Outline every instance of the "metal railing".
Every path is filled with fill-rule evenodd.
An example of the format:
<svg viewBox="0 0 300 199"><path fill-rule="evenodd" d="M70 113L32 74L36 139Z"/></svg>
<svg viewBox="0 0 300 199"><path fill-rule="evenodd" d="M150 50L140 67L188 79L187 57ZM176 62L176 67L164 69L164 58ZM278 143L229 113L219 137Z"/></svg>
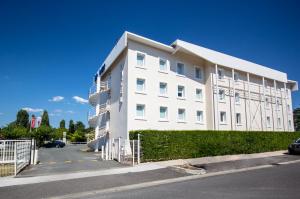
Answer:
<svg viewBox="0 0 300 199"><path fill-rule="evenodd" d="M88 119L91 119L97 116L107 112L108 110L109 112L110 106L110 102L109 100L105 103L100 105L95 107L95 108L90 109L88 115ZM96 113L98 112L98 114ZM97 110L98 108L98 111Z"/></svg>
<svg viewBox="0 0 300 199"><path fill-rule="evenodd" d="M0 176L3 176L16 175L25 167L30 164L31 154L31 140L0 140Z"/></svg>
<svg viewBox="0 0 300 199"><path fill-rule="evenodd" d="M111 87L111 82L109 81L101 81L100 84L100 90L97 89L97 84L93 84L90 89L89 92L89 96L90 96L96 93L100 92L104 92L110 89Z"/></svg>

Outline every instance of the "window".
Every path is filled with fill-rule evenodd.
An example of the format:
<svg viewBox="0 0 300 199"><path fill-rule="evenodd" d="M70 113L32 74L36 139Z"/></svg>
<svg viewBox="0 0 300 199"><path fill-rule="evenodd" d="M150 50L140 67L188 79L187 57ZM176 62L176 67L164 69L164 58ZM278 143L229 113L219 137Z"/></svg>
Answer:
<svg viewBox="0 0 300 199"><path fill-rule="evenodd" d="M292 127L292 125L291 120L288 120L289 129L293 128Z"/></svg>
<svg viewBox="0 0 300 199"><path fill-rule="evenodd" d="M182 63L177 63L177 74L182 75L184 75L184 64Z"/></svg>
<svg viewBox="0 0 300 199"><path fill-rule="evenodd" d="M178 92L177 97L182 98L186 97L185 96L185 90L184 86L178 86Z"/></svg>
<svg viewBox="0 0 300 199"><path fill-rule="evenodd" d="M185 121L185 109L178 109L178 120L181 121Z"/></svg>
<svg viewBox="0 0 300 199"><path fill-rule="evenodd" d="M203 99L202 89L196 89L196 100L202 101Z"/></svg>
<svg viewBox="0 0 300 199"><path fill-rule="evenodd" d="M200 68L196 67L195 68L195 78L198 79L202 79L202 72Z"/></svg>
<svg viewBox="0 0 300 199"><path fill-rule="evenodd" d="M290 111L290 106L291 105L287 104L287 111Z"/></svg>
<svg viewBox="0 0 300 199"><path fill-rule="evenodd" d="M159 70L162 71L167 71L167 61L163 59L159 59Z"/></svg>
<svg viewBox="0 0 300 199"><path fill-rule="evenodd" d="M266 103L266 107L269 108L270 107L270 103L269 98L266 97L265 101Z"/></svg>
<svg viewBox="0 0 300 199"><path fill-rule="evenodd" d="M145 105L141 104L137 104L136 107L136 117L139 118L143 118L141 119L145 118Z"/></svg>
<svg viewBox="0 0 300 199"><path fill-rule="evenodd" d="M237 125L241 125L241 113L236 113L236 123Z"/></svg>
<svg viewBox="0 0 300 199"><path fill-rule="evenodd" d="M196 121L199 123L203 123L203 111L197 111L196 114Z"/></svg>
<svg viewBox="0 0 300 199"><path fill-rule="evenodd" d="M276 107L278 111L279 109L280 103L278 98L276 101Z"/></svg>
<svg viewBox="0 0 300 199"><path fill-rule="evenodd" d="M220 122L224 124L225 122L226 124L226 112L221 111L220 114Z"/></svg>
<svg viewBox="0 0 300 199"><path fill-rule="evenodd" d="M221 101L225 101L225 90L221 89L219 91L219 100Z"/></svg>
<svg viewBox="0 0 300 199"><path fill-rule="evenodd" d="M164 96L167 95L167 83L160 82L159 85L159 94Z"/></svg>
<svg viewBox="0 0 300 199"><path fill-rule="evenodd" d="M139 92L145 92L145 79L141 79L139 77L136 82L136 91Z"/></svg>
<svg viewBox="0 0 300 199"><path fill-rule="evenodd" d="M271 125L271 121L270 116L267 116L267 127L270 127Z"/></svg>
<svg viewBox="0 0 300 199"><path fill-rule="evenodd" d="M239 79L239 73L235 72L234 73L234 81L238 81Z"/></svg>
<svg viewBox="0 0 300 199"><path fill-rule="evenodd" d="M277 118L277 127L280 128L281 126L281 118Z"/></svg>
<svg viewBox="0 0 300 199"><path fill-rule="evenodd" d="M224 73L223 69L218 69L218 79L224 79Z"/></svg>
<svg viewBox="0 0 300 199"><path fill-rule="evenodd" d="M267 80L263 81L265 82L264 85L265 83L265 88L269 87L268 86L268 81Z"/></svg>
<svg viewBox="0 0 300 199"><path fill-rule="evenodd" d="M145 55L140 53L137 53L137 66L144 66L145 64Z"/></svg>
<svg viewBox="0 0 300 199"><path fill-rule="evenodd" d="M235 95L235 102L236 104L240 104L240 94L236 92Z"/></svg>
<svg viewBox="0 0 300 199"><path fill-rule="evenodd" d="M160 107L160 119L167 120L168 116L168 114L167 109L168 111L167 107Z"/></svg>

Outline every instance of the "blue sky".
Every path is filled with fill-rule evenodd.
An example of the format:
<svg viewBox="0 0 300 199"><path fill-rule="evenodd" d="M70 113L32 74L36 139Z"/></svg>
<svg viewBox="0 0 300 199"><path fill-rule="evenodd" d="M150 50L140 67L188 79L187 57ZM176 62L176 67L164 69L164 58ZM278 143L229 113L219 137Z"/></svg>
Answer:
<svg viewBox="0 0 300 199"><path fill-rule="evenodd" d="M299 81L300 66L300 1L283 0L261 1L238 1L228 0L192 1L188 0L182 1L95 1L89 0L61 1L55 0L29 1L0 0L0 127L14 120L17 110L24 108L33 111L37 115L41 114L39 109L46 109L50 114L50 123L56 127L61 119L87 122L87 114L89 107L82 98L87 100L88 90L92 83L93 76L122 33L126 30L169 44L178 38L260 64L274 68L288 73L288 78ZM299 107L300 94L296 91L294 95L294 107ZM74 96L80 97L75 101ZM56 95L64 98L57 97L53 100Z"/></svg>

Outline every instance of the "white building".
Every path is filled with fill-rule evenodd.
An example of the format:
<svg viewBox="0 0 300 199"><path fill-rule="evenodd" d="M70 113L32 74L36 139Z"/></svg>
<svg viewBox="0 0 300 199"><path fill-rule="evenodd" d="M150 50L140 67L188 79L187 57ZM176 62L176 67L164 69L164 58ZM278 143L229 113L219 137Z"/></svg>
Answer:
<svg viewBox="0 0 300 199"><path fill-rule="evenodd" d="M105 60L95 77L95 84L90 92L89 101L94 108L88 117L89 125L95 128L96 138L106 137L128 139L130 130L150 129L163 130L176 130L223 130L276 131L294 131L293 125L291 92L298 89L298 83L287 79L287 74L276 70L189 43L181 40L177 40L169 46L129 32L125 32Z"/></svg>

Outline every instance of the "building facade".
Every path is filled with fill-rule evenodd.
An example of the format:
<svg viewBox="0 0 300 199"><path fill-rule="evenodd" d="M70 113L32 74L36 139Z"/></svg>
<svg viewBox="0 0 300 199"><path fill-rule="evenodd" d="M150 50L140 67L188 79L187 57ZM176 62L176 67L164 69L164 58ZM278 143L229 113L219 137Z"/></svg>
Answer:
<svg viewBox="0 0 300 199"><path fill-rule="evenodd" d="M95 140L121 137L124 141L128 139L130 130L150 129L163 130L213 130L268 131L294 131L291 92L298 90L298 83L287 79L287 74L282 72L221 53L186 42L177 40L169 46L126 31L119 40L98 71L94 79L95 84L90 91L89 100L93 108L88 117L89 125L95 128Z"/></svg>

